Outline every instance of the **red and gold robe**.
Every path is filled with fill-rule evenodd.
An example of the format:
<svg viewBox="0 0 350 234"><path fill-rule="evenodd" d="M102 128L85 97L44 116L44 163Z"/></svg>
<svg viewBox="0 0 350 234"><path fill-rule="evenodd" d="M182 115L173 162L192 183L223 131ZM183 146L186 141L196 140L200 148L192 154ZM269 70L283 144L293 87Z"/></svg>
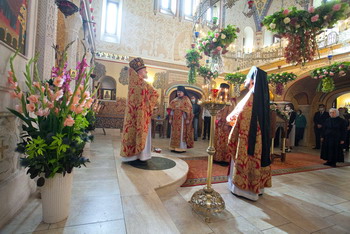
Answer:
<svg viewBox="0 0 350 234"><path fill-rule="evenodd" d="M249 94L237 105L231 118L231 125L233 126L229 138L228 146L231 157L234 162L233 174L231 179L234 185L240 189L252 192L258 195L263 187L271 187L271 166L261 167L261 161L262 145L261 132L259 123L256 134L256 143L253 157L247 153L248 145L248 137L252 113L253 97L253 93Z"/></svg>
<svg viewBox="0 0 350 234"><path fill-rule="evenodd" d="M219 111L217 114L215 126L215 135L214 142L215 152L213 160L219 162L230 162L230 158L231 156L228 150L228 137L230 133L231 129L231 126L227 124L226 118L228 115L232 110L232 106L226 106L226 107Z"/></svg>
<svg viewBox="0 0 350 234"><path fill-rule="evenodd" d="M146 140L153 110L157 102L158 96L159 96L156 90L150 85L144 81L144 79L139 77L135 71L131 70L131 73L129 77L129 84L127 106L125 112L122 141L121 147L121 151L120 155L123 157L131 157L140 153L145 147Z"/></svg>
<svg viewBox="0 0 350 234"><path fill-rule="evenodd" d="M171 101L168 108L173 111L171 136L170 149L178 151L184 151L180 147L180 141L186 142L188 148L193 148L194 142L193 127L192 122L193 118L192 105L190 99L186 96L180 98L178 97ZM186 114L186 118L183 125L183 139L181 139L182 119L184 113ZM188 120L190 124L186 124L186 120Z"/></svg>

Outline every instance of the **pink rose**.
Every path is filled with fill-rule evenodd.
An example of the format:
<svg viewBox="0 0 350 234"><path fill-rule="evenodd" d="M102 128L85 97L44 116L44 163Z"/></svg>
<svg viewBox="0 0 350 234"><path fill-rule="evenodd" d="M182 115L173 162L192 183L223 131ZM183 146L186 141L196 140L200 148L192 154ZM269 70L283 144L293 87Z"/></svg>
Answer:
<svg viewBox="0 0 350 234"><path fill-rule="evenodd" d="M70 114L65 120L64 122L64 126L69 126L69 127L73 126L75 122L73 118L72 118Z"/></svg>
<svg viewBox="0 0 350 234"><path fill-rule="evenodd" d="M328 73L331 75L329 76L334 76L334 73L332 72Z"/></svg>
<svg viewBox="0 0 350 234"><path fill-rule="evenodd" d="M317 15L316 15L312 17L311 18L311 22L315 22L318 21L319 17L318 13Z"/></svg>
<svg viewBox="0 0 350 234"><path fill-rule="evenodd" d="M30 103L26 105L27 110L30 112L34 112L35 110L35 104L34 103Z"/></svg>
<svg viewBox="0 0 350 234"><path fill-rule="evenodd" d="M328 71L324 71L324 74L327 75L328 73Z"/></svg>
<svg viewBox="0 0 350 234"><path fill-rule="evenodd" d="M29 101L33 103L38 103L39 100L39 96L37 95L31 95L26 99Z"/></svg>
<svg viewBox="0 0 350 234"><path fill-rule="evenodd" d="M286 8L283 12L283 15L288 15L289 14L289 10L287 9Z"/></svg>
<svg viewBox="0 0 350 234"><path fill-rule="evenodd" d="M309 13L314 13L315 12L315 8L314 7L310 7L308 10Z"/></svg>
<svg viewBox="0 0 350 234"><path fill-rule="evenodd" d="M219 45L216 49L219 51L223 50L222 49L221 45L220 47Z"/></svg>
<svg viewBox="0 0 350 234"><path fill-rule="evenodd" d="M341 4L335 4L332 9L334 10L332 11L339 11L341 8Z"/></svg>
<svg viewBox="0 0 350 234"><path fill-rule="evenodd" d="M216 33L214 34L215 38L218 38L220 34L218 33Z"/></svg>

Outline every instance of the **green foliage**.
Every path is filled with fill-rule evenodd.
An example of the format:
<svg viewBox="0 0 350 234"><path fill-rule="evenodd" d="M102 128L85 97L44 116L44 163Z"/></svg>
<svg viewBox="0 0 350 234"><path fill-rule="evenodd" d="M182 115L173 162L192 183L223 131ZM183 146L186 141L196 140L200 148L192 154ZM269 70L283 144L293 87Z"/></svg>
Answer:
<svg viewBox="0 0 350 234"><path fill-rule="evenodd" d="M245 79L246 79L246 75L245 75L241 73L237 72L238 73L230 73L226 74L225 79L225 80L234 85L238 85L239 86L244 83Z"/></svg>
<svg viewBox="0 0 350 234"><path fill-rule="evenodd" d="M237 37L237 34L239 31L235 26L231 25L227 25L227 27L223 29L219 30L211 31L208 32L208 36L204 38L199 40L198 44L198 48L202 53L203 51L205 55L210 56L213 54L217 54L221 52L223 54L227 53L228 51L227 49L230 44L234 42L234 41Z"/></svg>
<svg viewBox="0 0 350 234"><path fill-rule="evenodd" d="M311 72L311 77L314 79L319 79L321 80L319 85L317 89L317 91L321 91L325 93L332 92L335 88L334 82L334 78L341 76L344 76L349 73L350 69L350 62L338 62L331 65L319 68L316 69Z"/></svg>
<svg viewBox="0 0 350 234"><path fill-rule="evenodd" d="M281 84L286 85L287 83L296 79L297 77L298 76L293 73L283 72L284 73L280 73L274 74L276 73L269 74L267 78L269 83L274 84L272 85Z"/></svg>
<svg viewBox="0 0 350 234"><path fill-rule="evenodd" d="M219 76L218 72L214 72L214 73L210 70L211 69L205 66L201 66L198 71L199 75L208 80L215 79Z"/></svg>
<svg viewBox="0 0 350 234"><path fill-rule="evenodd" d="M196 76L197 72L196 69L200 66L199 61L202 58L199 51L198 50L193 48L194 49L187 50L186 59L187 67L190 68L188 75L188 82L189 84L193 84L196 83Z"/></svg>

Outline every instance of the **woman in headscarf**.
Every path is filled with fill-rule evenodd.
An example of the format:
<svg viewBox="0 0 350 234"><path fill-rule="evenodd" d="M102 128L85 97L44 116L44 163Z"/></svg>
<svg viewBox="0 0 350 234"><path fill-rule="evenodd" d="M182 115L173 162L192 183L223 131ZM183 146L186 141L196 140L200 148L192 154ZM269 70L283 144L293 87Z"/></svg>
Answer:
<svg viewBox="0 0 350 234"><path fill-rule="evenodd" d="M262 194L265 187L271 187L270 147L271 141L269 131L270 131L269 98L269 91L266 72L256 67L252 67L248 75L245 83L249 90L245 96L237 105L227 118L227 120L233 127L230 133L228 145L231 159L228 182L228 186L232 193L255 201L258 200L259 194Z"/></svg>
<svg viewBox="0 0 350 234"><path fill-rule="evenodd" d="M189 148L193 148L194 141L192 121L193 119L192 105L190 99L184 86L178 86L176 98L170 102L168 109L170 110L169 121L172 127L171 132L170 150L177 152L185 152Z"/></svg>
<svg viewBox="0 0 350 234"><path fill-rule="evenodd" d="M326 160L324 164L329 166L336 167L336 162L344 162L344 158L343 147L345 141L347 128L346 126L347 124L345 120L339 117L339 111L335 108L331 108L329 111L330 118L325 121L322 129L321 138L322 147L321 148L321 159Z"/></svg>
<svg viewBox="0 0 350 234"><path fill-rule="evenodd" d="M229 124L226 120L226 118L231 111L233 110L235 99L230 98L232 105L230 106L226 106L221 110L217 113L215 127L215 132L214 143L215 153L212 159L216 162L222 163L226 163L226 164L230 162L230 155L228 149L227 142L228 144L228 136L231 130L231 126ZM227 91L230 87L229 85L225 83L220 83L220 88L223 92L225 88ZM225 91L218 95L224 98L225 96Z"/></svg>

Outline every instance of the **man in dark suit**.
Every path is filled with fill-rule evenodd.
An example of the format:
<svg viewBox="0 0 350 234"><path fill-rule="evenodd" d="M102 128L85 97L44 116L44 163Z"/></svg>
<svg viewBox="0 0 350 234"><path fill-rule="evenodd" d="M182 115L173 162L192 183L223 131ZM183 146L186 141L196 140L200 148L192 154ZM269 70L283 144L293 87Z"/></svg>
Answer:
<svg viewBox="0 0 350 234"><path fill-rule="evenodd" d="M312 149L320 149L321 144L321 140L322 127L325 121L330 117L328 112L325 111L325 106L324 104L320 104L319 107L319 111L315 113L313 120L314 122L314 129L316 141L316 144L314 148Z"/></svg>

